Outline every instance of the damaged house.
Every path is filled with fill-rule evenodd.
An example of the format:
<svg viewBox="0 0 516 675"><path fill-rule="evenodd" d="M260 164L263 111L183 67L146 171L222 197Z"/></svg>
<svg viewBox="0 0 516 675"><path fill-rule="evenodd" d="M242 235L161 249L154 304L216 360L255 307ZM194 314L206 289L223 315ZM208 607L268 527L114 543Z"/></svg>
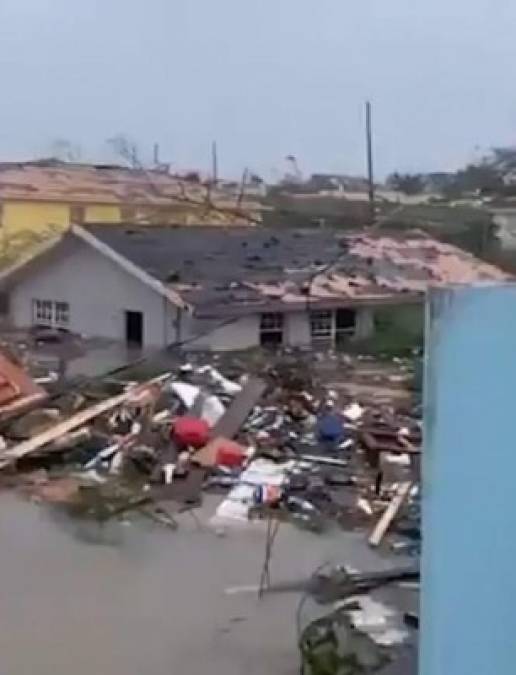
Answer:
<svg viewBox="0 0 516 675"><path fill-rule="evenodd" d="M509 278L505 273L459 249L435 240L421 232L385 233L253 228L228 228L155 226L151 227L116 224L93 224L71 227L64 235L40 249L36 254L5 271L0 278L7 297L10 323L16 327L46 326L92 337L101 337L145 347L162 347L173 344L187 344L190 349L237 350L261 345L316 346L323 347L367 339L374 334L377 314L387 307L421 306L428 285L502 281Z"/></svg>

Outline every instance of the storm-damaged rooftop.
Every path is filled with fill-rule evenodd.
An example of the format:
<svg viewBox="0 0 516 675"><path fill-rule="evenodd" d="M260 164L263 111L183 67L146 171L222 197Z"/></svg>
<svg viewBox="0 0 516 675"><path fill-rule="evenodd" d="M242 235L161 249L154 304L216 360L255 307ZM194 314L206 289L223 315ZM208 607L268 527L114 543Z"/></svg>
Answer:
<svg viewBox="0 0 516 675"><path fill-rule="evenodd" d="M78 205L96 204L107 205L169 207L180 204L207 208L207 186L197 174L174 175L162 170L151 170L112 165L94 165L64 162L57 160L40 160L32 162L0 162L0 199L4 201L31 201L67 203ZM255 214L262 209L255 199L244 195L237 201L234 192L219 182L216 186L209 184L209 201L212 206L238 214Z"/></svg>
<svg viewBox="0 0 516 675"><path fill-rule="evenodd" d="M236 313L274 307L286 310L312 303L319 307L331 307L341 303L385 302L419 297L430 285L476 283L510 280L509 275L454 246L437 241L420 231L390 232L346 232L325 229L289 230L238 227L224 228L197 227L194 231L189 227L113 225L96 224L83 226L87 233L174 291L199 314Z"/></svg>

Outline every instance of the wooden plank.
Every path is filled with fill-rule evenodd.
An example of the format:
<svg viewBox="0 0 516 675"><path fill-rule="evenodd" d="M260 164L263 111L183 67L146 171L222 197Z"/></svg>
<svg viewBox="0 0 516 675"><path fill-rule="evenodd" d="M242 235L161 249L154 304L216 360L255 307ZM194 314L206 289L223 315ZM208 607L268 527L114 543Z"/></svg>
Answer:
<svg viewBox="0 0 516 675"><path fill-rule="evenodd" d="M374 547L379 545L397 514L403 503L408 496L413 484L411 481L407 481L400 484L394 496L378 522L374 530L369 539L369 544Z"/></svg>
<svg viewBox="0 0 516 675"><path fill-rule="evenodd" d="M136 386L123 393L105 400L77 413L37 435L10 448L3 453L0 459L0 469L7 467L19 459L35 452L42 447L92 420L98 416L109 411L142 394L149 385L160 384L170 377L168 373Z"/></svg>
<svg viewBox="0 0 516 675"><path fill-rule="evenodd" d="M46 447L42 449L42 453L47 453L61 452L65 450L76 446L77 445L90 439L92 434L90 427L80 427L79 429L67 433L57 439Z"/></svg>
<svg viewBox="0 0 516 675"><path fill-rule="evenodd" d="M231 439L235 436L262 395L266 388L266 383L260 378L251 377L245 385L242 390L234 399L224 414L212 430L212 435L214 438L220 436Z"/></svg>
<svg viewBox="0 0 516 675"><path fill-rule="evenodd" d="M4 422L17 415L27 412L34 407L41 403L48 398L48 394L44 390L39 393L35 393L16 399L12 402L1 406L0 413L0 422Z"/></svg>
<svg viewBox="0 0 516 675"><path fill-rule="evenodd" d="M336 458L316 455L303 454L298 456L300 460L312 463L316 463L320 464L333 466L343 468L349 467L349 462L346 460L341 460Z"/></svg>

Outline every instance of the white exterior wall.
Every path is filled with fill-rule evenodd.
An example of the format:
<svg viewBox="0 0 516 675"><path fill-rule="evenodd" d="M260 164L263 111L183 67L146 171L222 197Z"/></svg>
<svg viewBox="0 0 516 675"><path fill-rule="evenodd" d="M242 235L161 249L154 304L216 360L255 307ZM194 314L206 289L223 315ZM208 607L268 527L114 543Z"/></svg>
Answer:
<svg viewBox="0 0 516 675"><path fill-rule="evenodd" d="M220 351L243 350L257 346L259 342L259 315L257 314L241 317L231 323L221 326L224 319L204 320L196 319L183 314L181 330L181 341L189 340L196 335L201 335L197 340L188 343L185 348Z"/></svg>
<svg viewBox="0 0 516 675"><path fill-rule="evenodd" d="M11 291L9 300L11 321L15 327L27 327L33 325L33 299L38 299L67 302L70 307L70 330L86 337L102 337L125 342L125 310L141 311L144 318L144 346L162 347L176 340L174 321L176 309L160 295L126 272L113 262L86 244L78 241L72 249L65 251L53 262L35 269Z"/></svg>
<svg viewBox="0 0 516 675"><path fill-rule="evenodd" d="M292 312L285 315L285 344L291 346L309 346L311 343L311 331L309 313L304 311ZM355 334L352 339L358 341L371 337L374 331L374 309L371 307L358 307L356 310L356 329Z"/></svg>
<svg viewBox="0 0 516 675"><path fill-rule="evenodd" d="M234 321L220 326L224 319L200 320L183 315L180 341L189 341L193 336L201 334L200 338L188 343L188 348L222 351L243 350L259 346L260 342L259 328L260 320L259 314L241 317ZM306 347L311 345L311 337L309 313L306 310L284 313L284 346ZM356 333L353 339L360 340L370 337L374 331L374 309L367 307L357 308Z"/></svg>
<svg viewBox="0 0 516 675"><path fill-rule="evenodd" d="M244 316L222 326L223 320L198 320L182 312L180 335L176 333L176 308L155 291L125 271L112 261L85 243L77 241L65 249L51 262L34 268L26 278L18 283L10 293L10 318L14 326L24 328L33 325L33 299L67 302L70 308L70 331L89 337L100 337L124 342L126 338L125 310L142 312L144 320L144 347L163 347L176 341L187 342L187 348L213 350L243 350L258 346L260 342L259 328L260 314ZM310 346L311 342L309 314L305 309L284 313L284 345L296 347ZM368 338L374 330L373 310L367 307L357 308L357 322L356 339ZM189 342L195 335L200 335L199 339Z"/></svg>
<svg viewBox="0 0 516 675"><path fill-rule="evenodd" d="M285 316L284 340L287 345L296 347L309 346L311 343L311 339L309 315L307 311L298 311L287 313Z"/></svg>
<svg viewBox="0 0 516 675"><path fill-rule="evenodd" d="M291 346L307 346L311 345L311 332L309 314L307 311L290 312L285 315L285 344ZM374 309L370 307L360 307L356 309L356 329L355 334L352 339L357 341L366 339L372 336L374 329Z"/></svg>
<svg viewBox="0 0 516 675"><path fill-rule="evenodd" d="M181 341L190 339L195 335L205 333L200 338L188 344L189 348L196 349L229 350L243 350L259 346L260 342L259 328L260 322L260 314L256 314L241 317L233 322L217 328L224 320L222 319L206 321L190 318L184 315L181 336ZM310 326L306 311L284 313L284 344L291 346L305 346L310 344Z"/></svg>

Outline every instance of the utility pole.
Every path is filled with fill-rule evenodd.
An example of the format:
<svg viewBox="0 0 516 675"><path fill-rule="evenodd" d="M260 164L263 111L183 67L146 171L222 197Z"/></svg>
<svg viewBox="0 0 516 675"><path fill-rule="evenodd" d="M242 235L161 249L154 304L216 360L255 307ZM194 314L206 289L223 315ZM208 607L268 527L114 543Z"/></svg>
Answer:
<svg viewBox="0 0 516 675"><path fill-rule="evenodd" d="M243 172L240 186L239 193L237 199L237 205L236 203L237 208L240 208L244 197L246 184L248 177L249 172L247 167L246 167Z"/></svg>
<svg viewBox="0 0 516 675"><path fill-rule="evenodd" d="M159 152L159 144L155 143L153 147L153 158L154 168L158 167L160 163Z"/></svg>
<svg viewBox="0 0 516 675"><path fill-rule="evenodd" d="M370 101L366 101L366 136L367 158L368 189L370 213L370 225L374 224L376 215L375 210L375 193L374 182L373 159L372 134L372 124L371 105Z"/></svg>
<svg viewBox="0 0 516 675"><path fill-rule="evenodd" d="M212 141L212 180L214 185L216 185L218 180L218 164L217 145L216 141Z"/></svg>

